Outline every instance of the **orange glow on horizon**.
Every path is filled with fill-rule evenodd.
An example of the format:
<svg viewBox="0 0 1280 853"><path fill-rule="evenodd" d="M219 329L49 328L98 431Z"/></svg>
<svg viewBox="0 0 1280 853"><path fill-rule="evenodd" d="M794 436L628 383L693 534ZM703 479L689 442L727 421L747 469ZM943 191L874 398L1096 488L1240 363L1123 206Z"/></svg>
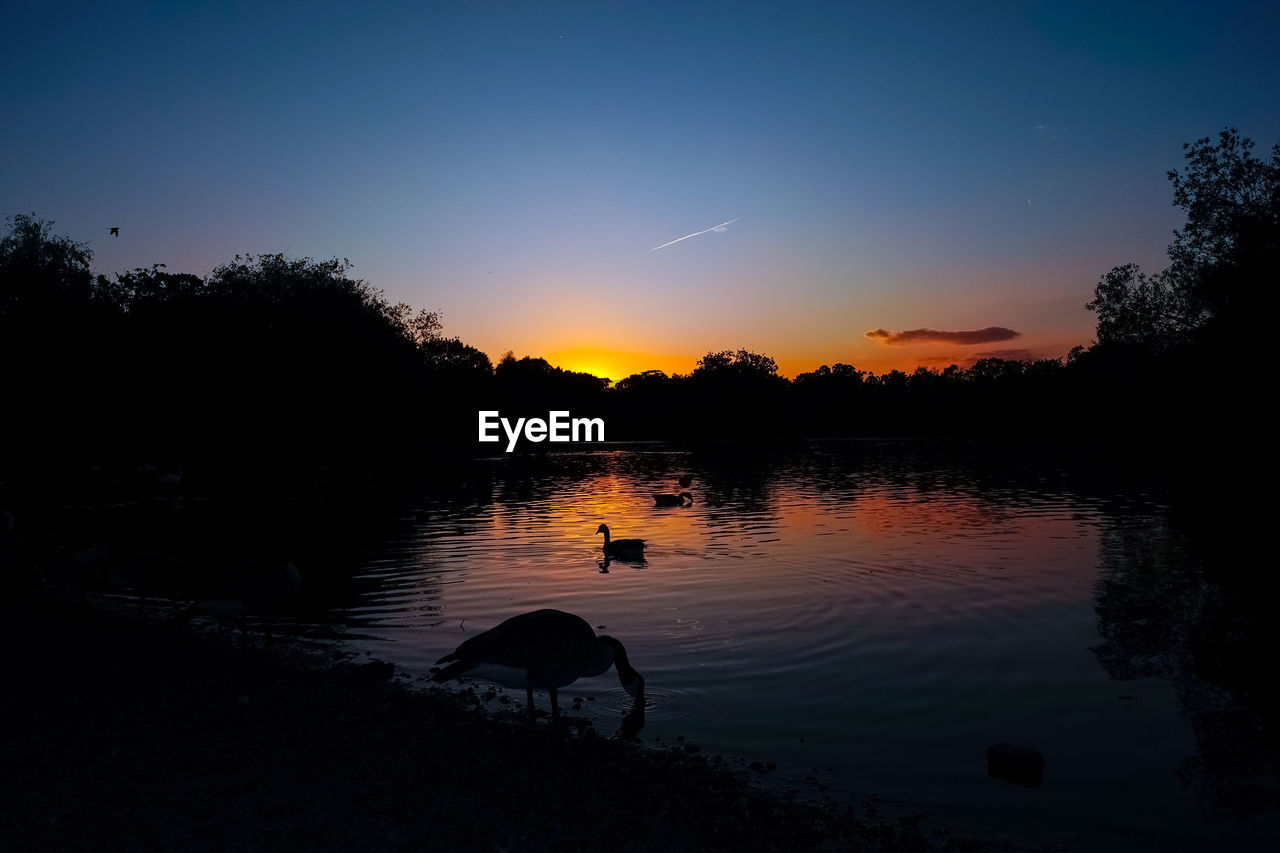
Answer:
<svg viewBox="0 0 1280 853"><path fill-rule="evenodd" d="M589 373L595 376L609 379L613 383L629 376L649 370L661 370L668 375L690 373L696 366L700 356L650 354L615 351L593 348L575 348L550 352L544 357L552 365L566 370Z"/></svg>
<svg viewBox="0 0 1280 853"><path fill-rule="evenodd" d="M753 350L775 358L781 375L794 380L799 374L813 371L822 365L849 364L860 370L881 375L896 369L910 374L920 366L940 371L953 363L966 369L983 357L994 356L1016 360L1048 358L1064 358L1071 345L1050 343L1046 346L1011 349L1004 354L996 347L982 347L965 350L943 345L925 345L908 348L877 345L857 345L845 353L779 354L764 348ZM660 370L669 375L692 373L706 352L683 354L651 354L615 351L587 347L552 351L543 356L552 366L609 379L614 385L623 378L649 370Z"/></svg>

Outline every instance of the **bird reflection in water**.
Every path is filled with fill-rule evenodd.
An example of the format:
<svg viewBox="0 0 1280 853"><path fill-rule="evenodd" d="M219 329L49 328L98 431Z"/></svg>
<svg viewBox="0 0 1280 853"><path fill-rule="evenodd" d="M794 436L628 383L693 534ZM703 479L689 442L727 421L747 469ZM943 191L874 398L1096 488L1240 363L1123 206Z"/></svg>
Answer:
<svg viewBox="0 0 1280 853"><path fill-rule="evenodd" d="M602 558L595 561L599 569L600 574L610 574L610 567L614 562L618 562L636 569L642 569L646 568L648 564L643 557L634 558L621 557L606 555Z"/></svg>

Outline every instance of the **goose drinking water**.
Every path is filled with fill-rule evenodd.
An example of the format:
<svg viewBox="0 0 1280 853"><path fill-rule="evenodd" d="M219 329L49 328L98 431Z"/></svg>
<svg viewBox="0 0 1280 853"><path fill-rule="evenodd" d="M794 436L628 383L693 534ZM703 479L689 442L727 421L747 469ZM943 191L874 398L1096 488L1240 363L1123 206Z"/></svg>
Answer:
<svg viewBox="0 0 1280 853"><path fill-rule="evenodd" d="M466 640L453 652L439 659L438 663L447 665L434 674L434 682L444 682L469 673L512 687L524 687L527 692L529 717L534 716L533 689L538 688L549 690L553 721L558 720L557 691L583 677L601 675L614 665L624 689L643 706L644 679L630 664L622 643L611 636L597 635L585 620L573 614L553 609L542 609L509 618L493 628Z"/></svg>

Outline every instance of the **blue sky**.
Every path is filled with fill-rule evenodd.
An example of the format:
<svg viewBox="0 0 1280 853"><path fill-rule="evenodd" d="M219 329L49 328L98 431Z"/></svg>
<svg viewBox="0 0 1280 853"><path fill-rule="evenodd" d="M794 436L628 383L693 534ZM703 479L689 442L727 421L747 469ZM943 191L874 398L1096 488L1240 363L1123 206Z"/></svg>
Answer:
<svg viewBox="0 0 1280 853"><path fill-rule="evenodd" d="M1164 173L1181 166L1181 144L1235 125L1265 152L1280 138L1280 17L1274 4L956 4L374 3L30 4L7 11L0 35L0 214L35 213L92 248L102 273L165 262L171 270L203 274L241 252L351 258L355 272L399 301L443 311L446 330L496 357L509 349L617 377L648 367L685 371L707 350L747 348L773 355L788 375L840 360L873 370L970 360L984 354L1056 357L1091 339L1094 317L1083 309L1100 274L1128 260L1158 268L1180 216ZM871 329L973 330L993 326L1015 329L1019 337L989 345L887 345L864 336ZM653 252L654 246L734 218L738 222Z"/></svg>

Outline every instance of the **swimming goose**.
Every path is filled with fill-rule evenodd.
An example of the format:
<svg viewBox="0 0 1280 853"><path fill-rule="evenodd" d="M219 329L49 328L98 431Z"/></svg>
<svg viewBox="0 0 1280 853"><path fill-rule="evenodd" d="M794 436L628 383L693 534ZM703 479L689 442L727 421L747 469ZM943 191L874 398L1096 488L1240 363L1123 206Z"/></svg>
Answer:
<svg viewBox="0 0 1280 853"><path fill-rule="evenodd" d="M623 559L630 559L643 558L645 539L625 539L611 540L608 525L601 523L597 529L596 534L604 533L603 551L608 556Z"/></svg>
<svg viewBox="0 0 1280 853"><path fill-rule="evenodd" d="M693 478L691 474L686 474L681 476L678 480L679 486L686 488L690 486L692 482Z"/></svg>
<svg viewBox="0 0 1280 853"><path fill-rule="evenodd" d="M654 494L653 496L656 506L663 507L668 507L683 506L686 499L691 505L693 501L692 495L689 492L685 491L678 494Z"/></svg>
<svg viewBox="0 0 1280 853"><path fill-rule="evenodd" d="M542 609L509 618L493 628L466 640L453 652L439 659L438 664L449 664L435 673L434 681L443 682L471 673L507 686L526 688L529 718L534 717L533 688L549 690L553 722L558 720L557 691L581 678L599 675L615 665L622 687L642 705L643 701L644 679L630 664L622 643L611 636L597 635L585 620L573 614L553 609Z"/></svg>

